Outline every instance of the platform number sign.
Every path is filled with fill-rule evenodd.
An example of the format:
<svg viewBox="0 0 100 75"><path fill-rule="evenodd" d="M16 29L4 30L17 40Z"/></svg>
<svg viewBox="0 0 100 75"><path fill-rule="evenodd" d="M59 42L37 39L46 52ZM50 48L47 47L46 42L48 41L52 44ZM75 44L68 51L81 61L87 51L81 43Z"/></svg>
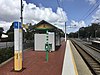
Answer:
<svg viewBox="0 0 100 75"><path fill-rule="evenodd" d="M16 71L20 71L22 68L22 30L21 23L19 22L14 22L14 70Z"/></svg>

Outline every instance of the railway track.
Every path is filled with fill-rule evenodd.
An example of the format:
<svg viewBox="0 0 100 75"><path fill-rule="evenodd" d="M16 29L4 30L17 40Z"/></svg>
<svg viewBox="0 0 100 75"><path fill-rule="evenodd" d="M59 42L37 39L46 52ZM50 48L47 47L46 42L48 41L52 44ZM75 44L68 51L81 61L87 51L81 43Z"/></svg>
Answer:
<svg viewBox="0 0 100 75"><path fill-rule="evenodd" d="M80 55L81 55L83 59L86 63L93 74L94 75L100 75L100 62L96 61L98 60L94 58L90 53L85 50L79 45L75 42L76 41L71 40L73 44L76 48Z"/></svg>
<svg viewBox="0 0 100 75"><path fill-rule="evenodd" d="M100 53L100 50L91 45L87 44L83 44L86 46Z"/></svg>

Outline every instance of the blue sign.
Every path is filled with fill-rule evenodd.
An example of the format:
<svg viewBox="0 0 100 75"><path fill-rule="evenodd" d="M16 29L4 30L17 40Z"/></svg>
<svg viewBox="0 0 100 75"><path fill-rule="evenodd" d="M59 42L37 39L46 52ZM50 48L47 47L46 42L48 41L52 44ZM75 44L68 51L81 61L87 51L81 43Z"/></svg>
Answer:
<svg viewBox="0 0 100 75"><path fill-rule="evenodd" d="M19 24L19 29L22 29L22 26L20 21Z"/></svg>
<svg viewBox="0 0 100 75"><path fill-rule="evenodd" d="M18 29L19 28L18 23L19 22L14 22L14 29Z"/></svg>
<svg viewBox="0 0 100 75"><path fill-rule="evenodd" d="M21 29L22 27L21 22L14 22L14 29Z"/></svg>

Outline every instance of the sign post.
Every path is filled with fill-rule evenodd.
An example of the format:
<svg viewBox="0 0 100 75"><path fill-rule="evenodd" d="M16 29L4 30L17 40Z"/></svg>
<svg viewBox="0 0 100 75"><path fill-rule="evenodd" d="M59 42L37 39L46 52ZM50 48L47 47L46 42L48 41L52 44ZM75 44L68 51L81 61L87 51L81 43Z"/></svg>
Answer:
<svg viewBox="0 0 100 75"><path fill-rule="evenodd" d="M19 71L22 70L22 30L21 23L19 22L14 22L14 69L15 71Z"/></svg>
<svg viewBox="0 0 100 75"><path fill-rule="evenodd" d="M45 46L46 54L46 60L48 63L48 54L49 48L48 37L48 29L46 32L46 42Z"/></svg>

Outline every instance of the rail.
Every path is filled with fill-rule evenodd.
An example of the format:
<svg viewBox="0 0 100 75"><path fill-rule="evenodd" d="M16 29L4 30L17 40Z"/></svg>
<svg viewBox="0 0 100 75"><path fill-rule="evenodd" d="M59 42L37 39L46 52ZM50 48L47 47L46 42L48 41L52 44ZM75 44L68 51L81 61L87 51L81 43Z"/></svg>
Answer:
<svg viewBox="0 0 100 75"><path fill-rule="evenodd" d="M86 63L90 69L93 74L96 75L100 75L100 62L96 61L98 60L94 58L90 53L85 50L79 45L75 42L76 41L71 40L73 44L82 57L83 59Z"/></svg>

